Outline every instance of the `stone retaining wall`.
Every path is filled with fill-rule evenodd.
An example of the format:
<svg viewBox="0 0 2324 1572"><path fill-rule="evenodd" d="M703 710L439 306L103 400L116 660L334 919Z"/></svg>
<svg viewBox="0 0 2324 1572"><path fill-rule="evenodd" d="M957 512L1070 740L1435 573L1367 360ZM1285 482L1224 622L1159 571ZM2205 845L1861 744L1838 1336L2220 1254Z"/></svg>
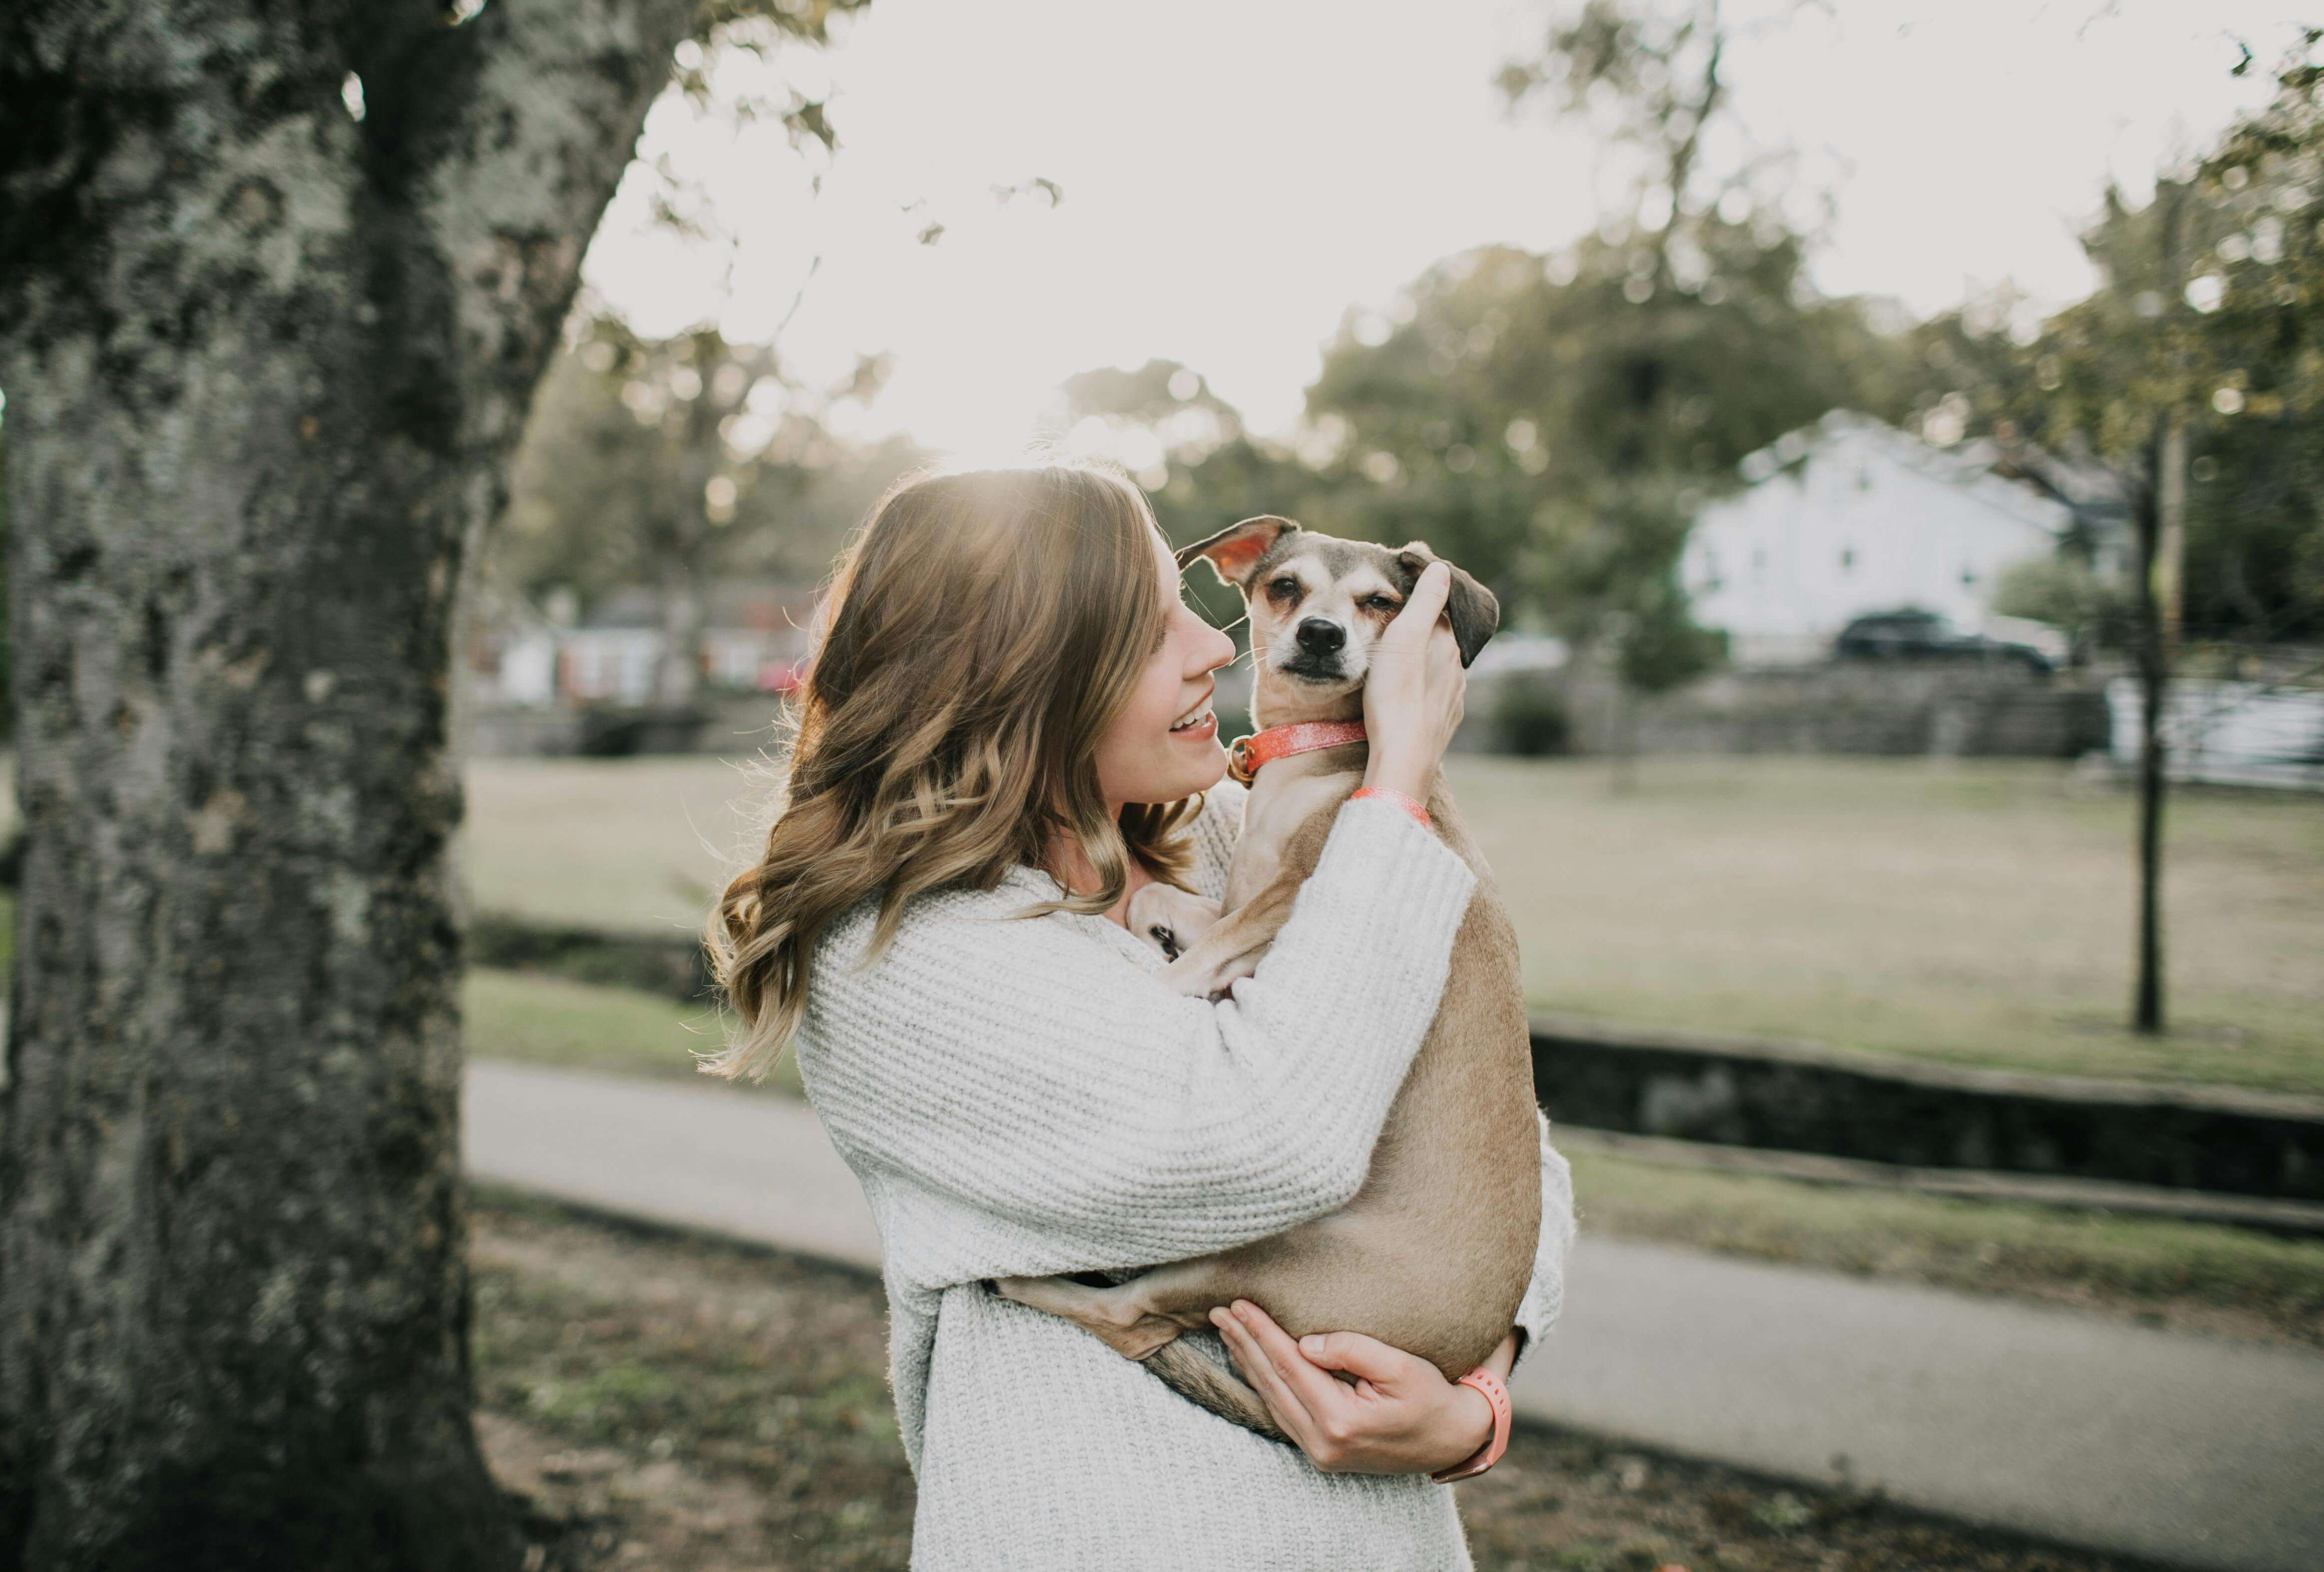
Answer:
<svg viewBox="0 0 2324 1572"><path fill-rule="evenodd" d="M1552 1118L1599 1129L1910 1165L2052 1175L2300 1200L2324 1200L2324 1100L2219 1089L2077 1080L1849 1055L1811 1046L1725 1042L1672 1032L1635 1033L1598 1022L1536 1017L1533 1034L1536 1090Z"/></svg>

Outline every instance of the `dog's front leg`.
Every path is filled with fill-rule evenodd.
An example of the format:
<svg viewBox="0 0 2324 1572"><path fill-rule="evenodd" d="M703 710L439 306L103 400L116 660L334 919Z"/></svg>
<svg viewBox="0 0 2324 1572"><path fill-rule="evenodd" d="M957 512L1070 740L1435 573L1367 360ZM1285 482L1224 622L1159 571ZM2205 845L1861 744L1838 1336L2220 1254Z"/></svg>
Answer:
<svg viewBox="0 0 2324 1572"><path fill-rule="evenodd" d="M1132 896L1126 915L1130 933L1157 947L1167 960L1175 961L1220 922L1221 904L1157 880L1143 887Z"/></svg>
<svg viewBox="0 0 2324 1572"><path fill-rule="evenodd" d="M1283 873L1254 897L1221 919L1165 970L1165 979L1176 990L1194 997L1215 997L1224 994L1234 981L1250 975L1288 914L1305 872Z"/></svg>

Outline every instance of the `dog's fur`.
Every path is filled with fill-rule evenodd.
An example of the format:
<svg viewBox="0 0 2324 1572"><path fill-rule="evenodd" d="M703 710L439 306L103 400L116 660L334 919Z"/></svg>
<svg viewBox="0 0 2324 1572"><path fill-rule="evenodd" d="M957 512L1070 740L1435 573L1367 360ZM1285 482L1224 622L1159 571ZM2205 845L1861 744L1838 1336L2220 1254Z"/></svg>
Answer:
<svg viewBox="0 0 2324 1572"><path fill-rule="evenodd" d="M1529 1278L1539 1227L1540 1179L1528 1039L1514 933L1496 887L1440 779L1426 800L1438 835L1478 873L1478 886L1455 940L1439 1010L1390 1110L1360 1193L1338 1213L1234 1250L1159 1267L1111 1287L1061 1277L1002 1279L1001 1293L1074 1320L1206 1408L1254 1430L1285 1439L1254 1392L1177 1340L1183 1329L1206 1328L1211 1309L1244 1297L1264 1307L1293 1337L1339 1329L1363 1332L1428 1360L1452 1379L1478 1365L1508 1333ZM1400 549L1318 536L1278 517L1249 519L1178 554L1182 565L1200 557L1246 597L1255 670L1253 720L1261 726L1360 719L1371 646L1434 555L1417 541ZM1339 804L1360 784L1367 748L1358 741L1275 760L1255 777L1222 904L1157 882L1132 897L1130 925L1176 957L1165 974L1183 992L1211 997L1252 971L1318 858ZM1498 604L1475 579L1455 568L1447 612L1465 666L1495 630Z"/></svg>

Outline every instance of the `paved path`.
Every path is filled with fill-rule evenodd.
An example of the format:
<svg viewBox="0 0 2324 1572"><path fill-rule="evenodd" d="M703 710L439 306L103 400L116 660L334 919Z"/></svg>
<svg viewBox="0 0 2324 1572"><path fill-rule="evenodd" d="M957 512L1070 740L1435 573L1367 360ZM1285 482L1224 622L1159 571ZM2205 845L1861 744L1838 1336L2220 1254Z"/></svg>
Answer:
<svg viewBox="0 0 2324 1572"><path fill-rule="evenodd" d="M1512 1392L1521 1413L1674 1450L1821 1482L1839 1475L1950 1515L2090 1546L2236 1572L2314 1572L2324 1564L2324 1358L2267 1347L2149 1330L2096 1318L1613 1240L1585 1239L1572 1267L1567 1310L1544 1353L1528 1358ZM486 1062L470 1066L466 1126L467 1164L476 1176L661 1221L702 1227L862 1266L877 1266L879 1241L860 1190L806 1107L780 1098Z"/></svg>

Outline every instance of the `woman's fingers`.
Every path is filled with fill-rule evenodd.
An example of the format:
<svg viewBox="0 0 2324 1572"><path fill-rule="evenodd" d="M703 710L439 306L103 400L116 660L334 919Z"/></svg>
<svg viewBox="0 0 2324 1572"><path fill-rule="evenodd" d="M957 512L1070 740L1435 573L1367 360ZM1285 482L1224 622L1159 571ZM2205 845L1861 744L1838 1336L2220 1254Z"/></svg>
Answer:
<svg viewBox="0 0 2324 1572"><path fill-rule="evenodd" d="M1443 611L1449 596L1451 575L1449 567L1442 562L1431 562L1418 576L1402 608L1381 634L1380 644L1399 648L1424 647Z"/></svg>
<svg viewBox="0 0 2324 1572"><path fill-rule="evenodd" d="M1210 1316L1247 1382L1257 1392L1286 1434L1313 1457L1317 1439L1313 1417L1284 1382L1249 1329L1228 1308L1213 1308Z"/></svg>
<svg viewBox="0 0 2324 1572"><path fill-rule="evenodd" d="M1328 1445L1346 1442L1348 1438L1347 1410L1351 1401L1351 1389L1305 1357L1299 1347L1264 1310L1247 1301L1237 1301L1232 1309L1269 1365L1311 1420L1320 1439Z"/></svg>
<svg viewBox="0 0 2324 1572"><path fill-rule="evenodd" d="M1311 1335L1297 1341L1298 1350L1310 1363L1326 1370L1340 1370L1379 1385L1391 1384L1409 1373L1414 1356L1364 1334L1344 1331Z"/></svg>

